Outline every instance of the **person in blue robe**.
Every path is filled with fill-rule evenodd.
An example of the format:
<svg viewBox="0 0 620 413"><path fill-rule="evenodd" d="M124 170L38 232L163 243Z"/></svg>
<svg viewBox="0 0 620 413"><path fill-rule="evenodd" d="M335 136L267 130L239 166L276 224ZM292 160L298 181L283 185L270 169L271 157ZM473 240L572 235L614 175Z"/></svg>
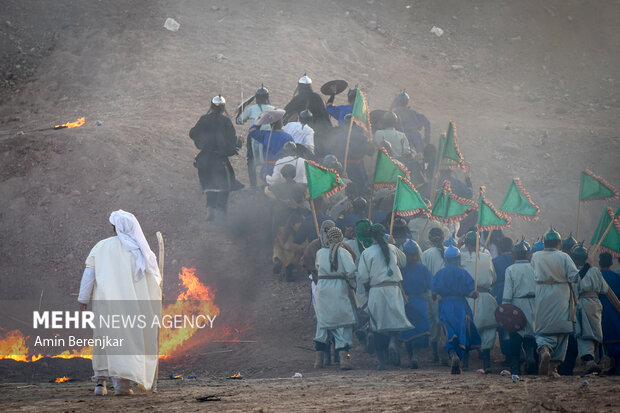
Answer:
<svg viewBox="0 0 620 413"><path fill-rule="evenodd" d="M335 95L331 95L326 104L326 109L329 115L336 119L339 125L342 125L344 121L344 117L348 114L351 114L353 109L357 93L357 89L356 88L350 89L347 95L348 103L347 105L332 105L335 99Z"/></svg>
<svg viewBox="0 0 620 413"><path fill-rule="evenodd" d="M602 317L603 345L607 354L612 360L612 367L605 373L611 375L620 375L620 314L614 307L609 300L606 295L600 294L599 298L602 305ZM616 296L620 296L620 275L610 269L613 262L611 254L605 252L600 254L599 259L599 265L601 269L602 276L608 285L610 290L614 292Z"/></svg>
<svg viewBox="0 0 620 413"><path fill-rule="evenodd" d="M263 145L263 155L265 162L261 169L261 177L265 178L266 175L271 175L276 161L280 158L284 145L288 142L295 142L291 135L282 130L282 121L280 120L271 124L271 131L259 129L261 128L253 124L249 130L249 137L255 140ZM267 155L267 149L269 152Z"/></svg>
<svg viewBox="0 0 620 413"><path fill-rule="evenodd" d="M507 268L513 264L513 256L512 252L513 242L509 237L503 237L499 242L498 249L500 254L492 260L492 261L497 277L492 289L492 294L496 299L498 305L502 305L503 294L505 282L505 273ZM497 328L501 352L505 357L504 366L509 366L511 358L510 343L508 336L502 328Z"/></svg>
<svg viewBox="0 0 620 413"><path fill-rule="evenodd" d="M401 340L405 342L409 359L409 368L416 369L420 366L416 356L417 350L428 347L429 343L430 327L426 296L429 292L432 275L427 267L421 263L420 256L421 250L418 244L414 241L410 239L403 244L403 251L407 258L407 264L400 269L403 277L402 286L408 301L405 305L405 312L408 319L415 328L401 332Z"/></svg>
<svg viewBox="0 0 620 413"><path fill-rule="evenodd" d="M446 339L446 349L451 359L451 374L461 374L460 362L466 352L480 347L481 339L473 320L473 314L465 297L477 298L474 280L467 270L460 268L461 253L456 247L450 246L445 251L444 255L446 266L435 274L431 281L431 290L434 296L439 296L439 319L442 324L444 335Z"/></svg>

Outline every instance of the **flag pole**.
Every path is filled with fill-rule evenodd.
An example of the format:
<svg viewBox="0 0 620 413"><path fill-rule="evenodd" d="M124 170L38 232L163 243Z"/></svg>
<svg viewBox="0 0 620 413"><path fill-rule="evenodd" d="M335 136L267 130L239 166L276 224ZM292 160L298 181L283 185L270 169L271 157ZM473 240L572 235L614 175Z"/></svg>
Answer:
<svg viewBox="0 0 620 413"><path fill-rule="evenodd" d="M477 291L477 283L478 269L479 255L480 241L479 234L479 230L477 227L476 236L476 246L475 267L475 273L474 277L475 287L475 291ZM475 318L476 308L476 304L477 300L475 298L474 300L473 309L473 314Z"/></svg>
<svg viewBox="0 0 620 413"><path fill-rule="evenodd" d="M394 223L394 219L396 214L396 211L392 211L390 222L389 233L391 237L392 235Z"/></svg>
<svg viewBox="0 0 620 413"><path fill-rule="evenodd" d="M317 236L320 240L320 234L317 216L315 206L313 198L312 200L311 198L310 203L312 212L314 220L315 228Z"/></svg>
<svg viewBox="0 0 620 413"><path fill-rule="evenodd" d="M489 243L491 236L492 235L494 230L492 228L491 232L490 230L484 244L484 248L486 249Z"/></svg>
<svg viewBox="0 0 620 413"><path fill-rule="evenodd" d="M421 232L420 233L418 237L417 243L419 244L420 243L425 230L426 229L428 224L430 220L430 216L428 216L426 221Z"/></svg>
<svg viewBox="0 0 620 413"><path fill-rule="evenodd" d="M579 233L579 228L580 214L581 200L579 200L578 204L577 219L575 235L575 238L578 239ZM612 221L613 223L613 220Z"/></svg>
<svg viewBox="0 0 620 413"><path fill-rule="evenodd" d="M266 148L265 159L265 163L268 164L270 143L272 135L273 129L271 126ZM267 165L265 169L268 171L268 165Z"/></svg>
<svg viewBox="0 0 620 413"><path fill-rule="evenodd" d="M350 122L346 143L345 150L345 154L343 166L343 173L344 177L348 177L347 170L348 156L350 144L350 139L352 131L353 121L353 117L351 117Z"/></svg>
<svg viewBox="0 0 620 413"><path fill-rule="evenodd" d="M370 199L369 204L368 220L371 220L373 203L374 194L375 186L373 182L371 185Z"/></svg>

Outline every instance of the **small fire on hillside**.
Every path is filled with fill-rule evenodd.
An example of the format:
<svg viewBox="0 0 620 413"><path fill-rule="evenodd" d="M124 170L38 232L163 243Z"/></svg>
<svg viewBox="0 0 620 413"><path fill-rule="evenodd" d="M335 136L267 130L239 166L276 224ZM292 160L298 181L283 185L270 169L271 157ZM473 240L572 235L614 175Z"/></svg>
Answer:
<svg viewBox="0 0 620 413"><path fill-rule="evenodd" d="M179 275L179 285L181 289L176 301L162 308L162 320L176 316L190 317L209 316L208 320L214 321L220 314L220 308L214 303L215 295L215 289L207 285L202 284L196 274L196 269L183 267ZM161 328L159 349L160 359L166 359L171 358L190 347L194 347L211 342L225 342L230 343L239 342L240 330L228 325L222 325L216 330L211 328L201 328L197 323L191 327L186 325L181 328ZM88 359L92 359L92 347L68 350L53 356L39 354L31 355L27 343L28 336L24 335L21 330L12 330L7 333L4 338L0 339L0 359L11 359L24 362L35 362L45 357L70 359L79 357ZM190 338L194 338L192 345L188 346L187 343ZM208 327L210 322L205 321Z"/></svg>
<svg viewBox="0 0 620 413"><path fill-rule="evenodd" d="M54 383L61 383L69 381L70 379L69 377L63 376L65 377L56 378L54 381Z"/></svg>
<svg viewBox="0 0 620 413"><path fill-rule="evenodd" d="M80 127L84 125L85 123L85 117L81 117L74 122L69 122L59 125L54 126L55 130L59 129L70 128Z"/></svg>

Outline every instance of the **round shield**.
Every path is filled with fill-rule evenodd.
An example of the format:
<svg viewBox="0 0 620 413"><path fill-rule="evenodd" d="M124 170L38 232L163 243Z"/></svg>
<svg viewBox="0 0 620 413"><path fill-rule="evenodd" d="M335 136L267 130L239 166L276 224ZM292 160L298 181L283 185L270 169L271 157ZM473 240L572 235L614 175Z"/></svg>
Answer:
<svg viewBox="0 0 620 413"><path fill-rule="evenodd" d="M495 311L495 318L498 323L500 327L509 332L516 332L523 329L526 326L527 320L525 315L521 309L511 304L502 304L497 307Z"/></svg>
<svg viewBox="0 0 620 413"><path fill-rule="evenodd" d="M271 124L280 120L283 118L286 112L282 109L276 109L272 110L263 112L255 119L254 124L258 126L266 125L267 124Z"/></svg>
<svg viewBox="0 0 620 413"><path fill-rule="evenodd" d="M336 95L342 92L347 88L348 84L345 80L333 80L329 81L322 86L320 90L325 95Z"/></svg>

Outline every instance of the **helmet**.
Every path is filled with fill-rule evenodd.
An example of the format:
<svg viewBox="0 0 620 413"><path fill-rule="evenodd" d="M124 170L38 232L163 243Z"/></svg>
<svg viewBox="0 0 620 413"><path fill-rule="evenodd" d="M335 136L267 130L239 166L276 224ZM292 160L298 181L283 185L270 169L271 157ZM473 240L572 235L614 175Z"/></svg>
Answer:
<svg viewBox="0 0 620 413"><path fill-rule="evenodd" d="M298 83L301 84L309 85L312 84L312 80L304 72L304 75L299 79Z"/></svg>
<svg viewBox="0 0 620 413"><path fill-rule="evenodd" d="M468 244L474 244L476 243L477 233L473 231L470 231L466 233L465 238L465 243Z"/></svg>
<svg viewBox="0 0 620 413"><path fill-rule="evenodd" d="M336 156L332 154L329 154L325 156L322 163L324 164L322 165L328 168L333 168L333 167L338 161L337 157Z"/></svg>
<svg viewBox="0 0 620 413"><path fill-rule="evenodd" d="M262 85L261 86L259 89L258 88L255 94L258 98L260 96L264 96L268 97L269 95L269 90Z"/></svg>
<svg viewBox="0 0 620 413"><path fill-rule="evenodd" d="M212 102L211 100L212 105L216 106L225 105L226 101L225 100L221 95L216 95L218 96L213 97Z"/></svg>
<svg viewBox="0 0 620 413"><path fill-rule="evenodd" d="M288 141L283 145L282 149L282 153L285 155L295 155L297 152L297 147L295 143L291 141Z"/></svg>
<svg viewBox="0 0 620 413"><path fill-rule="evenodd" d="M512 252L517 253L528 253L530 250L530 245L524 240L522 240L514 245L512 248Z"/></svg>
<svg viewBox="0 0 620 413"><path fill-rule="evenodd" d="M444 257L447 259L456 258L461 256L459 249L454 246L450 246L445 250L444 255Z"/></svg>
<svg viewBox="0 0 620 413"><path fill-rule="evenodd" d="M587 260L588 256L588 252L586 248L580 243L573 246L570 252L571 257L576 261L583 262Z"/></svg>
<svg viewBox="0 0 620 413"><path fill-rule="evenodd" d="M305 124L307 124L312 121L313 117L313 115L310 110L306 109L299 113L299 119L300 123Z"/></svg>
<svg viewBox="0 0 620 413"><path fill-rule="evenodd" d="M353 209L356 211L362 211L366 210L367 205L367 201L362 197L356 197L352 202Z"/></svg>
<svg viewBox="0 0 620 413"><path fill-rule="evenodd" d="M347 94L347 98L349 102L354 102L356 98L358 89L357 88L349 89L349 90Z"/></svg>
<svg viewBox="0 0 620 413"><path fill-rule="evenodd" d="M385 112L382 118L382 122L384 127L395 127L398 120L398 119L397 115L393 112L391 111L387 111L389 112Z"/></svg>
<svg viewBox="0 0 620 413"><path fill-rule="evenodd" d="M577 244L577 240L576 239L572 237L572 233L570 233L569 237L564 239L562 242L562 251L567 252L567 253L571 251L573 247Z"/></svg>
<svg viewBox="0 0 620 413"><path fill-rule="evenodd" d="M420 249L420 248L416 241L414 241L410 239L408 239L403 245L402 249L404 253L409 254L415 254L419 253Z"/></svg>
<svg viewBox="0 0 620 413"><path fill-rule="evenodd" d="M560 234L551 227L550 226L550 230L544 235L544 240L547 241L555 241L560 240L562 239Z"/></svg>
<svg viewBox="0 0 620 413"><path fill-rule="evenodd" d="M343 118L343 123L345 124L349 124L351 122L352 116L350 113L348 114L346 114Z"/></svg>
<svg viewBox="0 0 620 413"><path fill-rule="evenodd" d="M407 105L409 101L409 95L403 90L397 94L394 100L394 104L397 106L407 106Z"/></svg>
<svg viewBox="0 0 620 413"><path fill-rule="evenodd" d="M532 252L535 252L544 250L544 244L542 240L539 240L533 244L532 248Z"/></svg>

